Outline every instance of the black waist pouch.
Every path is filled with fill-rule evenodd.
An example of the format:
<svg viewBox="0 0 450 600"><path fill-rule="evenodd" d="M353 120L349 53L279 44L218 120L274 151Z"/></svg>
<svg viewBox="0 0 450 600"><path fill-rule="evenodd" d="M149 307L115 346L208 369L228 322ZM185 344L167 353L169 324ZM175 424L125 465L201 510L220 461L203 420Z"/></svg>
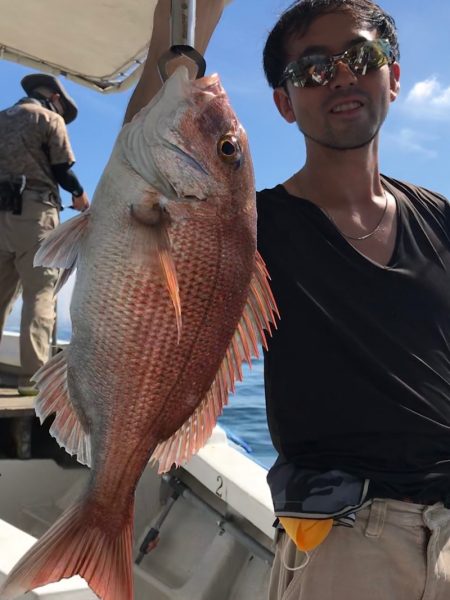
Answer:
<svg viewBox="0 0 450 600"><path fill-rule="evenodd" d="M25 188L26 181L25 176L5 179L0 179L0 211L9 211L19 216L22 212L22 194Z"/></svg>
<svg viewBox="0 0 450 600"><path fill-rule="evenodd" d="M300 467L279 457L268 473L267 480L270 488L274 506L274 510L277 517L292 517L318 520L333 518L337 520L356 511L364 505L368 494L369 480L360 478L339 470L332 470L324 472Z"/></svg>

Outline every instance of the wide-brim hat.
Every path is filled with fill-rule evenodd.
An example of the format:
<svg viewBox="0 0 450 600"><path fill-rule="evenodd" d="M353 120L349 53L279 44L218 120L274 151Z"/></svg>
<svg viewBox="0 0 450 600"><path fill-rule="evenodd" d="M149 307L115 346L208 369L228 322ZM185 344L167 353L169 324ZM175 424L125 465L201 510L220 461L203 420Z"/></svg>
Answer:
<svg viewBox="0 0 450 600"><path fill-rule="evenodd" d="M41 73L27 75L21 80L21 84L26 93L30 95L35 88L42 86L47 88L60 95L60 100L64 110L63 119L68 124L75 120L78 113L78 109L76 103L69 95L64 87L55 76Z"/></svg>

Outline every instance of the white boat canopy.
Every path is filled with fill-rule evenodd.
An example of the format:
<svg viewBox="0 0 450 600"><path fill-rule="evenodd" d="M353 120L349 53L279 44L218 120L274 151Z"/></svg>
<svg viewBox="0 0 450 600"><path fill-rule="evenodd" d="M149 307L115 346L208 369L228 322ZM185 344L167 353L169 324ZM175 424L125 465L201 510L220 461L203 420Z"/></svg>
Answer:
<svg viewBox="0 0 450 600"><path fill-rule="evenodd" d="M103 92L119 90L131 85L139 75L147 50L153 24L153 14L157 0L14 0L0 0L0 57L43 71L65 76L69 79Z"/></svg>

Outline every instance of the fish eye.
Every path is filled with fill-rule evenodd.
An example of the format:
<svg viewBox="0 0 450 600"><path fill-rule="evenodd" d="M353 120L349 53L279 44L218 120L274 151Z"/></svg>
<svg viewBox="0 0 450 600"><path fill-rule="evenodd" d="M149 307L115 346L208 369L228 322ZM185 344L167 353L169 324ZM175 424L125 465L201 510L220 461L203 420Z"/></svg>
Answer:
<svg viewBox="0 0 450 600"><path fill-rule="evenodd" d="M218 153L220 157L224 162L231 163L235 163L240 161L242 155L240 145L237 138L234 135L228 134L219 139L217 147Z"/></svg>

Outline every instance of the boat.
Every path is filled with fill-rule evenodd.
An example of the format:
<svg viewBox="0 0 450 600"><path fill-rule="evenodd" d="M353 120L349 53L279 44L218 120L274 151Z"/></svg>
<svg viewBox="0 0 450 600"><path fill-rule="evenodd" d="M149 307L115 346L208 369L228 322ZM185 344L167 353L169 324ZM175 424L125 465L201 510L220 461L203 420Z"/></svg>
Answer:
<svg viewBox="0 0 450 600"><path fill-rule="evenodd" d="M207 444L185 465L161 476L148 464L136 491L134 563L135 600L257 600L266 598L271 564L273 560L273 507L266 479L266 469L252 460L240 446L228 439L223 429L217 426ZM1 387L0 392L0 425L10 421L15 450L4 449L5 434L0 439L0 583L18 560L58 517L76 495L86 479L88 470L66 454L48 435L48 426L43 430L34 414L32 397L20 398L14 388ZM81 578L76 577L33 590L29 597L44 600L86 600L96 598ZM18 366L18 333L6 332L0 345L0 383L5 385L5 373L11 379Z"/></svg>
<svg viewBox="0 0 450 600"><path fill-rule="evenodd" d="M136 490L134 560L135 600L257 600L266 598L270 571L274 555L273 507L266 479L267 471L250 457L241 446L230 439L221 427L217 426L207 444L185 465L161 476L148 464ZM0 57L65 77L103 93L122 90L133 84L139 76L146 53L155 0L80 0L75 3L64 0L42 0L37 4L8 3L3 7L0 25ZM32 397L19 397L17 391L17 375L20 364L18 334L6 331L0 345L0 585L17 561L60 515L83 485L89 470L64 452L48 434L49 423L40 424L34 414ZM26 597L44 600L89 600L97 598L79 576L32 590ZM183 5L186 10L195 8L195 0L184 0ZM37 19L42 25L39 36L35 35ZM52 14L52 19L41 19L42 14ZM66 343L56 341L56 351ZM51 47L45 42L53 39ZM122 35L127 26L127 36Z"/></svg>

